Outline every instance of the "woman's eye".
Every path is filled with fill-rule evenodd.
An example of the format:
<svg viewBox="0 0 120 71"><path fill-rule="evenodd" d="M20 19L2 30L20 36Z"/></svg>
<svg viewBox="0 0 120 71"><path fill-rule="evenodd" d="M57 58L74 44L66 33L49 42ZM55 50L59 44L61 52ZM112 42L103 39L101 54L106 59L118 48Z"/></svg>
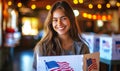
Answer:
<svg viewBox="0 0 120 71"><path fill-rule="evenodd" d="M65 17L61 18L61 20L66 20L67 18L68 17Z"/></svg>
<svg viewBox="0 0 120 71"><path fill-rule="evenodd" d="M57 22L57 19L53 19L53 22Z"/></svg>

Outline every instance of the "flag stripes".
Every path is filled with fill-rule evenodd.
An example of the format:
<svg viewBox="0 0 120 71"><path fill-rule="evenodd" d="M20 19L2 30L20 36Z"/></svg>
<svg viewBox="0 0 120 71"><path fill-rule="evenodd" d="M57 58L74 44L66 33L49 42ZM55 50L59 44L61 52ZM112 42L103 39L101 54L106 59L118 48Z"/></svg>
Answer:
<svg viewBox="0 0 120 71"><path fill-rule="evenodd" d="M46 66L48 67L49 71L74 71L73 68L72 69L69 65L69 63L65 62L60 62L52 61L48 61L50 62L46 62Z"/></svg>
<svg viewBox="0 0 120 71"><path fill-rule="evenodd" d="M89 71L93 70L98 68L97 67L96 59L91 59L91 58L87 60L88 71Z"/></svg>

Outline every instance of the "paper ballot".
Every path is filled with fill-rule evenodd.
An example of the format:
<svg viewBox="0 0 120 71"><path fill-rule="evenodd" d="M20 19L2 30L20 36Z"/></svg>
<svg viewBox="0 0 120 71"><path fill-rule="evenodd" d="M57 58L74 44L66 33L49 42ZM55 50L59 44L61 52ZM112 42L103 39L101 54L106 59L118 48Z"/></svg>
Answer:
<svg viewBox="0 0 120 71"><path fill-rule="evenodd" d="M99 64L98 66L99 60L99 54L97 53L91 53L93 54L79 55L71 55L57 56L37 56L37 71L96 71L100 71L98 70L99 68ZM94 65L96 66L92 66L95 68L93 68L89 66L93 64ZM96 60L92 62L93 59ZM88 67L90 67L90 69L88 70ZM90 60L87 59L92 59ZM85 63L87 64L84 64Z"/></svg>

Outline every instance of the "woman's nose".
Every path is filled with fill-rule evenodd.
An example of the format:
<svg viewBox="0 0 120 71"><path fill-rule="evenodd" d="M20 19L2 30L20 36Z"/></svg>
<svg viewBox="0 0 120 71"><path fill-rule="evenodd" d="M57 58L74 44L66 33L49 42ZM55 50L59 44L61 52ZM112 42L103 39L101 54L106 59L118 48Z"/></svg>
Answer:
<svg viewBox="0 0 120 71"><path fill-rule="evenodd" d="M62 23L62 22L59 18L58 20L58 25L61 25Z"/></svg>

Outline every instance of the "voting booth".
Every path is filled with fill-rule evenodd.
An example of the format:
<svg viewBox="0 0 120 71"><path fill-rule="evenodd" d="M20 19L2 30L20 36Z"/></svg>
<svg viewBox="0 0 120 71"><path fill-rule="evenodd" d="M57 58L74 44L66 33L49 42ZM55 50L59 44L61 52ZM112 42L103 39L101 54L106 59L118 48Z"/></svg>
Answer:
<svg viewBox="0 0 120 71"><path fill-rule="evenodd" d="M90 34L86 33L88 34L84 33L82 33L82 37L84 38L87 43L89 47L90 53L97 52L99 52L100 46L100 38L98 38L102 35Z"/></svg>
<svg viewBox="0 0 120 71"><path fill-rule="evenodd" d="M93 51L94 49L94 34L90 34L82 33L82 37L84 38L87 43L85 44L88 44L90 52L91 53L95 52Z"/></svg>
<svg viewBox="0 0 120 71"><path fill-rule="evenodd" d="M109 60L120 60L120 36L108 36L110 37L106 36L102 36L101 38L100 36L100 58L108 59Z"/></svg>
<svg viewBox="0 0 120 71"><path fill-rule="evenodd" d="M37 71L99 71L99 53L90 53L92 54L78 55L70 55L56 56L37 56Z"/></svg>

